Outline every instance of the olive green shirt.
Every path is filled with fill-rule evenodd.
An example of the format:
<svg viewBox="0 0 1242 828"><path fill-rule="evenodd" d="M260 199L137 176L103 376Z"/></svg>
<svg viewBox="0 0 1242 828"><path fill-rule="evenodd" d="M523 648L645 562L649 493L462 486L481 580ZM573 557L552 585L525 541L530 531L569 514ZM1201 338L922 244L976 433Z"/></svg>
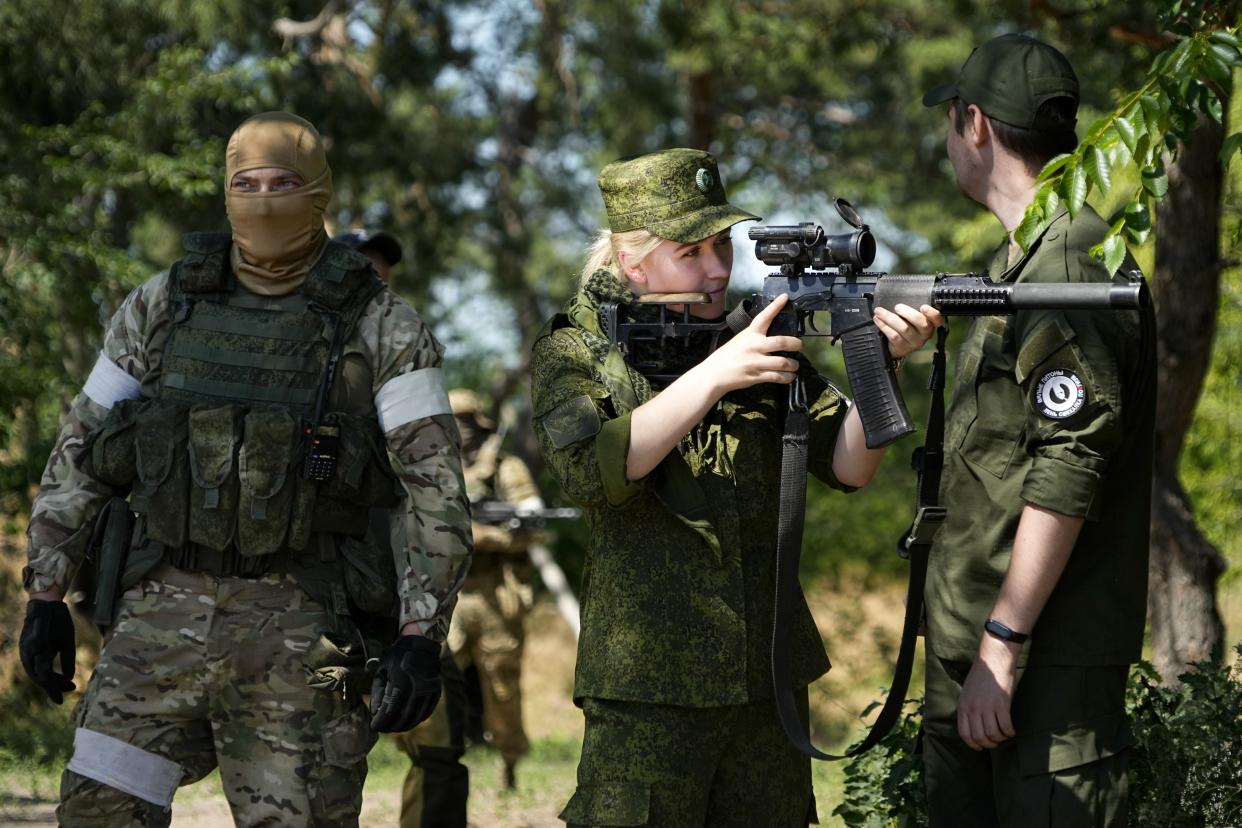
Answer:
<svg viewBox="0 0 1242 828"><path fill-rule="evenodd" d="M926 592L928 645L941 658L970 661L976 656L982 631L1006 573L1021 513L1027 503L1085 520L1066 567L1035 626L1023 653L1024 663L1070 665L1125 664L1139 659L1145 620L1155 393L1155 320L1151 306L1142 311L1032 311L973 319L958 353L947 417L941 498L949 513L931 551ZM991 278L1005 282L1100 282L1123 278L1136 267L1129 257L1115 278L1087 252L1107 234L1107 224L1088 206L1074 220L1063 210L1025 254L1008 268L1007 241L992 260Z"/></svg>
<svg viewBox="0 0 1242 828"><path fill-rule="evenodd" d="M787 389L766 384L726 395L651 474L634 482L626 479L631 411L656 394L646 379L629 368L601 334L597 302L610 297L624 302L630 293L609 277L595 279L543 331L532 349L532 384L535 424L544 456L567 494L581 505L592 536L581 589L582 626L576 670L575 696L699 707L731 705L772 697L770 659L782 428ZM820 479L840 489L831 471L832 448L850 402L811 369L807 375L811 414L810 470ZM828 663L819 634L802 595L795 604L792 645L795 684L806 685L827 671Z"/></svg>

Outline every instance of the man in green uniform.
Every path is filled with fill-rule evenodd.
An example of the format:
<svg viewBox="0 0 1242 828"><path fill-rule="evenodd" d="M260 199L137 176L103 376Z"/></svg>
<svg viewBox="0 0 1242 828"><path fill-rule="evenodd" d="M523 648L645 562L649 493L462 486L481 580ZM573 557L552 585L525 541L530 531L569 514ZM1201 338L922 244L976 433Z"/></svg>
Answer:
<svg viewBox="0 0 1242 828"><path fill-rule="evenodd" d="M462 587L447 642L458 667L478 681L482 705L483 738L502 755L506 788L516 787L515 765L530 750L522 719L520 680L525 636L525 620L532 603L532 568L526 553L536 538L529 532L475 522L472 526L475 548L471 569ZM414 762L403 787L401 828L465 826L466 770L459 760L464 751L463 732L468 712L460 697L452 696L422 726L398 736L398 743ZM542 508L542 501L530 471L522 460L501 450L502 439L478 395L460 387L448 393L462 443L467 492L472 503L496 501L520 508Z"/></svg>
<svg viewBox="0 0 1242 828"><path fill-rule="evenodd" d="M238 824L356 825L373 731L405 730L429 714L440 695L439 654L470 552L468 511L455 431L440 370L442 348L412 309L378 281L367 258L327 239L322 218L333 187L322 140L309 122L275 111L243 122L227 144L225 184L231 234L189 233L182 261L133 290L107 326L101 356L61 429L32 512L25 582L30 598L20 651L28 673L58 703L73 686L73 634L61 593L86 553L94 517L109 496L131 497L110 519L134 512L134 528L114 547L109 521L100 568L123 553L116 609L94 674L77 710L74 754L62 778L60 824L79 826L168 825L174 791L217 768ZM378 547L363 542L370 507L390 509L390 542ZM361 696L371 687L370 716Z"/></svg>
<svg viewBox="0 0 1242 828"><path fill-rule="evenodd" d="M1139 658L1144 631L1155 386L1154 317L1148 310L1110 313L1039 311L974 319L959 352L947 418L942 498L949 515L932 548L927 589L927 675L924 746L932 826L1123 826L1126 819L1126 750L1132 742L1123 711L1128 665ZM1030 37L1005 34L974 49L954 82L926 94L926 106L949 102L948 154L962 192L994 213L1008 235L987 269L995 281L1069 283L1123 279L1136 265L1128 258L1118 276L1087 253L1106 235L1109 226L1087 205L1072 219L1063 206L1025 252L1012 238L1037 188L1035 178L1049 158L1074 149L1079 82L1064 54Z"/></svg>

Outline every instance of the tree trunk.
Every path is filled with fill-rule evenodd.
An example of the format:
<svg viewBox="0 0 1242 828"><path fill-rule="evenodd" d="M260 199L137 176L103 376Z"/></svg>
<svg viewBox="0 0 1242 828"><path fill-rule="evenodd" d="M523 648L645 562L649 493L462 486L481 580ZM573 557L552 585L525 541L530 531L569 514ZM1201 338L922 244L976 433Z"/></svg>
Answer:
<svg viewBox="0 0 1242 828"><path fill-rule="evenodd" d="M714 136L715 117L712 78L711 74L706 72L694 72L689 76L690 140L692 147L708 151Z"/></svg>
<svg viewBox="0 0 1242 828"><path fill-rule="evenodd" d="M1201 116L1188 144L1182 147L1177 162L1169 166L1169 193L1157 210L1157 238L1153 284L1157 302L1158 340L1158 389L1149 594L1148 600L1155 666L1171 682L1193 662L1220 658L1223 627L1216 604L1215 585L1225 566L1222 556L1197 527L1190 502L1178 478L1178 460L1200 396L1211 356L1219 298L1221 261L1219 242L1223 172L1218 156L1225 134L1224 126Z"/></svg>

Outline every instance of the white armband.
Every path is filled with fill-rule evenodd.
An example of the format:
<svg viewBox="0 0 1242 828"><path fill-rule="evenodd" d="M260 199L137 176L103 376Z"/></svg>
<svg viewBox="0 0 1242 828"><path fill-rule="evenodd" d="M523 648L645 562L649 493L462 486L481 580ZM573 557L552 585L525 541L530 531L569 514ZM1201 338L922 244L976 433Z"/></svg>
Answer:
<svg viewBox="0 0 1242 828"><path fill-rule="evenodd" d="M101 352L82 390L90 399L105 409L110 409L118 402L131 399L137 399L140 395L141 383Z"/></svg>
<svg viewBox="0 0 1242 828"><path fill-rule="evenodd" d="M413 421L435 415L452 413L441 369L437 368L425 368L400 375L389 380L380 388L375 397L375 404L382 431L386 433Z"/></svg>

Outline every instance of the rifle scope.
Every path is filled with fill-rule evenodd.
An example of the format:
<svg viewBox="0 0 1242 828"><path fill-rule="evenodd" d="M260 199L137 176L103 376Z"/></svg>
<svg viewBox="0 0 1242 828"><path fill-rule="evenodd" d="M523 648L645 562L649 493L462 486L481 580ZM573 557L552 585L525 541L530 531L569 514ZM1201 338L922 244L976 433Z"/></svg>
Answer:
<svg viewBox="0 0 1242 828"><path fill-rule="evenodd" d="M748 232L749 238L756 241L755 254L762 263L772 266L789 266L794 270L835 268L846 266L858 271L867 267L875 260L876 243L873 235L865 226L848 233L826 234L821 226L811 222L794 225L774 225L751 227Z"/></svg>

